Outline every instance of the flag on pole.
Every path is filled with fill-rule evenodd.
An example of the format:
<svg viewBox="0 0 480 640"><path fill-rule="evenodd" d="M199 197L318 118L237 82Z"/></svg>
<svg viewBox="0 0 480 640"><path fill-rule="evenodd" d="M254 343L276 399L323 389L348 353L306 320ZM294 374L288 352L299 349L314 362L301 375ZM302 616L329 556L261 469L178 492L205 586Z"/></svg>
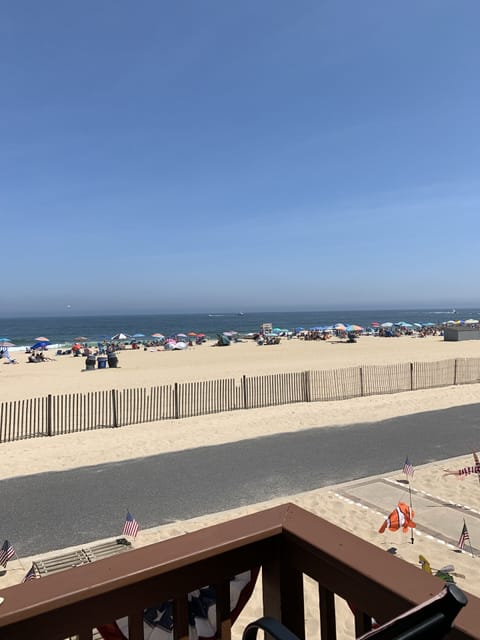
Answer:
<svg viewBox="0 0 480 640"><path fill-rule="evenodd" d="M454 475L463 478L469 475L474 473L476 474L480 474L480 464L473 466L465 467L456 471L447 469L444 469L444 475Z"/></svg>
<svg viewBox="0 0 480 640"><path fill-rule="evenodd" d="M25 576L22 582L24 583L33 579L36 579L37 577L35 565L35 563L32 563L32 565L30 569Z"/></svg>
<svg viewBox="0 0 480 640"><path fill-rule="evenodd" d="M414 470L413 466L410 461L408 456L407 455L403 468L403 473L408 476L412 476L412 478L414 474Z"/></svg>
<svg viewBox="0 0 480 640"><path fill-rule="evenodd" d="M127 509L127 513L124 525L123 531L123 535L130 536L135 538L139 530L139 524L129 511Z"/></svg>
<svg viewBox="0 0 480 640"><path fill-rule="evenodd" d="M15 548L10 544L8 540L5 540L0 550L0 565L6 568L8 560L9 560L16 556Z"/></svg>
<svg viewBox="0 0 480 640"><path fill-rule="evenodd" d="M473 457L474 459L475 467L479 469L478 473L477 471L477 476L480 483L480 459L478 455L474 450L473 452Z"/></svg>
<svg viewBox="0 0 480 640"><path fill-rule="evenodd" d="M459 549L460 547L463 551L465 544L466 541L470 541L469 533L464 519L464 522L460 537L457 545Z"/></svg>

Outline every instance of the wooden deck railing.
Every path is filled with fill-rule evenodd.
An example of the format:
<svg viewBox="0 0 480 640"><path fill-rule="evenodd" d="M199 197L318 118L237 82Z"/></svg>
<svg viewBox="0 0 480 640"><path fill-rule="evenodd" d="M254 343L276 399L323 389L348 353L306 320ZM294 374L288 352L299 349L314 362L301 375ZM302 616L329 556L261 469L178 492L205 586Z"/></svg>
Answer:
<svg viewBox="0 0 480 640"><path fill-rule="evenodd" d="M185 640L188 636L187 593L207 584L216 586L217 636L221 640L230 640L231 630L229 615L229 579L235 574L257 567L262 568L264 614L280 619L301 639L305 638L303 576L307 575L318 583L319 604L318 625L322 640L336 639L335 595L355 604L357 612L355 619L357 635L365 631L372 616L383 622L438 593L444 585L440 580L296 506L287 504L96 562L2 590L4 601L0 608L0 640L59 640L78 634L81 640L91 639L93 628L128 615L130 640L143 640L143 609L169 599L174 603L174 640ZM480 638L480 599L467 594L469 602L459 615L449 638L463 640Z"/></svg>

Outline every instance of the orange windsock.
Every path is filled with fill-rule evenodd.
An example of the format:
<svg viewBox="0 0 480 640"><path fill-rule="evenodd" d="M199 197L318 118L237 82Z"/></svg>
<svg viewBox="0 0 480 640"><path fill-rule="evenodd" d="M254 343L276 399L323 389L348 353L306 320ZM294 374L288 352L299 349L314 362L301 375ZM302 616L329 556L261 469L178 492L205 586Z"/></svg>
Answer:
<svg viewBox="0 0 480 640"><path fill-rule="evenodd" d="M413 521L414 511L406 503L400 502L387 518L379 529L379 533L383 533L387 528L392 531L396 531L402 528L403 532L407 534L408 529L415 528L417 524Z"/></svg>

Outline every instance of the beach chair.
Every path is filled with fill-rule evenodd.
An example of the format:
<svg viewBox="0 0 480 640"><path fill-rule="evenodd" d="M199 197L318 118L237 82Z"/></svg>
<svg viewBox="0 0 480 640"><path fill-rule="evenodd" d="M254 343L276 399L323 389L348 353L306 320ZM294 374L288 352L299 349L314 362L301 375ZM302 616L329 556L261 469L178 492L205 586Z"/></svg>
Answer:
<svg viewBox="0 0 480 640"><path fill-rule="evenodd" d="M371 631L361 636L358 640L423 640L442 640L450 630L454 620L458 613L468 603L465 595L456 585L449 583L444 587L440 593L427 601ZM242 640L255 640L259 629L264 631L275 640L298 640L298 637L280 622L273 618L263 617L247 625L242 636Z"/></svg>

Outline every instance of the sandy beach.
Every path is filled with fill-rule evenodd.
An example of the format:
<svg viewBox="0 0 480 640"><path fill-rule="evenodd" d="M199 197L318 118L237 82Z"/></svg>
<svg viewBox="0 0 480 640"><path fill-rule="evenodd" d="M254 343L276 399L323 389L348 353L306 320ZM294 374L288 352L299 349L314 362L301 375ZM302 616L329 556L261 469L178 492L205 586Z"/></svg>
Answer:
<svg viewBox="0 0 480 640"><path fill-rule="evenodd" d="M1 401L28 398L46 394L129 387L292 371L346 367L355 365L438 360L460 357L480 357L480 340L446 344L441 337L387 339L363 337L355 344L285 340L279 345L259 347L251 341L215 349L207 344L180 352L150 351L124 351L119 354L121 368L84 372L84 359L61 356L50 362L27 365L25 354L16 354L19 365L1 365ZM332 402L290 405L204 416L176 421L142 424L116 430L105 430L2 444L1 479L46 471L74 469L85 459L91 464L119 461L141 456L225 443L266 435L358 423L480 402L480 384L475 384ZM475 474L462 479L444 474L443 469L457 469L474 464L469 443L465 443L465 456L416 467L412 483L417 526L414 545L402 532L377 533L381 523L404 493L402 463L388 474L293 496L278 495L273 501L140 531L133 546L138 547L276 504L291 501L350 531L385 550L395 546L397 557L417 565L420 553L428 558L434 570L453 563L456 583L465 590L480 596L480 567L478 557L454 549L466 516L473 545L480 548L480 485ZM0 588L19 583L34 557L9 562L8 569L0 579ZM245 624L261 614L261 595L258 587L234 628L234 637L238 638ZM313 638L316 602L315 589L307 588L307 635ZM340 638L353 637L351 614L343 604L339 612ZM432 505L437 508L433 517Z"/></svg>
<svg viewBox="0 0 480 640"><path fill-rule="evenodd" d="M281 340L280 344L259 347L252 339L233 344L228 347L214 347L212 341L180 351L166 351L162 348L152 349L125 350L118 352L119 368L85 372L84 357L55 356L55 348L45 352L52 361L41 363L27 363L28 355L21 352L12 352L19 365L0 365L0 401L35 397L50 393L55 394L92 391L103 389L141 387L191 381L232 378L238 379L243 375L254 375L338 368L363 365L434 361L455 358L471 358L480 357L480 340L457 342L445 342L441 336L385 338L362 336L355 345L335 338L325 341Z"/></svg>

